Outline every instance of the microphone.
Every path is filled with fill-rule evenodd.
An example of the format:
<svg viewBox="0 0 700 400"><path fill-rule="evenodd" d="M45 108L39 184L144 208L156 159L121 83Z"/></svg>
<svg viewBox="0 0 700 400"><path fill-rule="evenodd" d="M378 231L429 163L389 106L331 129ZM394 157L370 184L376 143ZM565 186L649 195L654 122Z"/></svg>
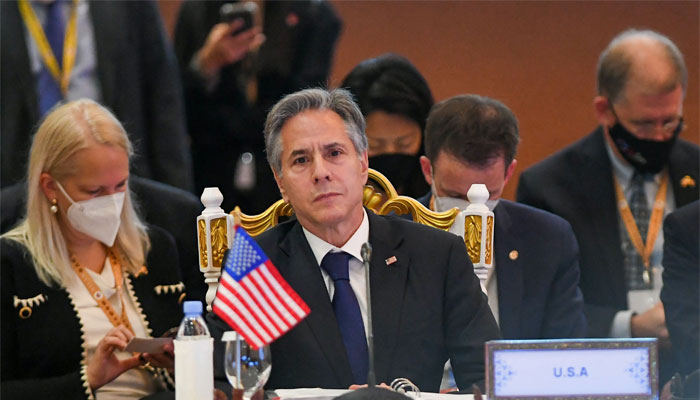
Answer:
<svg viewBox="0 0 700 400"><path fill-rule="evenodd" d="M367 384L369 388L373 388L376 384L374 365L373 327L372 324L372 309L370 289L370 261L372 250L371 243L367 242L362 244L361 253L365 273L366 285L366 300L367 304L366 308L368 328L368 338L367 336L368 344L368 369Z"/></svg>

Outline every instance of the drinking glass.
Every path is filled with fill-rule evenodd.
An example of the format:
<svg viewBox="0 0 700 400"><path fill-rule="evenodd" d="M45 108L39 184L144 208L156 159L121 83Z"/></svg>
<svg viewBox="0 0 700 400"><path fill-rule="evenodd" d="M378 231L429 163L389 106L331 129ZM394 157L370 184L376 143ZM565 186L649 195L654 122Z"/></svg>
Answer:
<svg viewBox="0 0 700 400"><path fill-rule="evenodd" d="M269 347L266 345L256 350L240 335L234 331L229 331L224 333L222 341L226 342L225 358L224 361L227 378L234 389L243 390L243 398L249 400L257 391L262 389L269 377L271 370L271 359Z"/></svg>

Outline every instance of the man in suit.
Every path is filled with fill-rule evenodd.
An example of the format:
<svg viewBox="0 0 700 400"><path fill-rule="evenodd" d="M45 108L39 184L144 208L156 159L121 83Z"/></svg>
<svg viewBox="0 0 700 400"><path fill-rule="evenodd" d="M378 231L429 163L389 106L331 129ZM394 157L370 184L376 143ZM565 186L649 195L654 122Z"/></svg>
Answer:
<svg viewBox="0 0 700 400"><path fill-rule="evenodd" d="M200 214L203 208L201 202L193 195L187 191L158 182L132 175L129 179L128 184L132 194L132 200L144 221L150 224L160 227L173 236L178 250L180 273L186 286L188 299L204 300L207 287L204 283L204 278L199 269L197 242L196 219ZM25 215L26 193L24 181L4 188L0 192L0 234L10 230Z"/></svg>
<svg viewBox="0 0 700 400"><path fill-rule="evenodd" d="M346 90L307 89L287 96L274 106L267 118L265 132L267 155L282 196L294 207L296 219L276 226L258 237L259 244L287 281L311 309L310 314L287 334L270 345L274 364L267 388L299 387L346 388L352 384L365 384L368 369L366 287L361 251L362 243L371 243L370 277L376 377L378 382L389 382L398 377L408 378L423 391L438 391L444 363L451 358L459 388L467 389L484 378L484 341L499 338L498 330L463 244L457 236L395 217L378 216L362 207L363 190L368 174L367 140L364 132L365 122L359 109Z"/></svg>
<svg viewBox="0 0 700 400"><path fill-rule="evenodd" d="M240 32L242 21L223 22L220 13L220 8L231 0L212 1L186 1L181 5L174 36L174 45L181 72L185 95L188 129L192 138L192 155L194 163L195 183L198 193L206 186L218 186L224 195L223 208L227 210L237 205L248 214L262 212L266 206L280 198L271 172L265 160L263 138L261 133L267 112L282 96L304 88L324 85L329 75L336 42L340 32L341 23L330 2L315 0L287 1L255 1L259 9L252 19L254 27Z"/></svg>
<svg viewBox="0 0 700 400"><path fill-rule="evenodd" d="M700 249L700 201L696 200L668 215L664 222L663 287L661 291L661 299L663 303L676 366L674 370L686 375L698 369L700 361L699 339L700 321L700 302L698 298L700 277L700 260L699 255Z"/></svg>
<svg viewBox="0 0 700 400"><path fill-rule="evenodd" d="M62 1L48 2L19 0L0 2L0 110L1 186L6 187L23 179L24 168L34 128L48 109L61 100L73 100L84 97L93 99L110 108L124 125L136 152L132 167L135 174L188 190L193 189L190 156L185 127L182 94L174 58L161 22L157 4L149 1L112 2L90 1ZM59 78L51 74L46 60L54 57L61 73L70 77L64 92ZM65 58L62 48L75 50L75 61L72 68ZM52 48L42 50L36 43L43 34ZM79 32L74 40L64 33L72 27ZM21 4L29 8L20 13ZM36 24L32 24L32 15L36 17Z"/></svg>
<svg viewBox="0 0 700 400"><path fill-rule="evenodd" d="M677 138L683 127L682 112L687 80L687 73L682 54L670 39L653 31L628 30L615 37L600 56L597 75L598 93L593 102L599 127L587 136L527 170L521 175L517 195L519 201L560 215L572 225L580 247L581 288L584 295L589 337L658 337L663 351L669 342L663 309L658 297L661 286L661 261L663 238L660 232L663 215L699 197L697 182L700 174L699 150L697 146ZM661 381L668 377L661 361Z"/></svg>
<svg viewBox="0 0 700 400"><path fill-rule="evenodd" d="M473 183L484 183L490 194L487 204L494 213L494 235L495 263L484 283L487 290L489 304L505 339L538 339L582 337L585 333L585 318L583 314L583 298L579 289L578 247L571 226L560 217L531 207L500 199L503 189L512 175L518 161L514 159L519 141L518 124L515 116L505 105L496 100L476 95L459 95L446 100L434 106L428 117L425 133L426 155L421 157L420 162L425 179L432 191L418 200L433 211L446 211L454 207L465 209L469 205L467 194Z"/></svg>

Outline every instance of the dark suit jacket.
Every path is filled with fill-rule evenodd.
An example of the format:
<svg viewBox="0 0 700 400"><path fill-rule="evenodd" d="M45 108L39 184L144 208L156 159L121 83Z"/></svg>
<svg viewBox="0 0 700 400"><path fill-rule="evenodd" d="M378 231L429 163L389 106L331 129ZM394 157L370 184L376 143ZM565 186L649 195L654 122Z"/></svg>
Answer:
<svg viewBox="0 0 700 400"><path fill-rule="evenodd" d="M494 240L498 297L499 324L503 339L539 339L584 337L587 324L583 312L583 297L579 288L578 247L571 227L566 221L552 214L524 205L501 199L494 211ZM426 208L430 206L430 193L418 199ZM518 252L514 260L510 255L512 250Z"/></svg>
<svg viewBox="0 0 700 400"><path fill-rule="evenodd" d="M438 392L445 362L450 358L458 386L470 390L472 383L483 381L484 375L484 342L499 337L498 329L468 258L464 244L457 236L398 218L377 216L369 210L369 241L373 246L370 275L376 375L377 381L390 383L396 377L407 377L423 391ZM273 368L266 389L303 387L346 388L353 383L350 367L330 299L317 262L298 222L291 221L279 225L259 236L258 242L285 279L308 305L312 311L303 321L271 345ZM396 262L388 266L384 260L396 256Z"/></svg>
<svg viewBox="0 0 700 400"><path fill-rule="evenodd" d="M84 345L80 320L68 292L63 288L45 285L38 278L25 248L17 243L6 239L0 240L1 268L0 314L2 319L0 326L2 381L0 385L2 398L13 399L87 399L84 377L81 373ZM148 273L137 277L126 275L136 294L138 305L154 337L162 335L167 329L177 326L183 315L178 301L180 293L169 291L155 292L156 285L173 285L181 281L178 272L170 267L178 261L172 237L158 227L150 227L149 231L152 247L147 259ZM28 319L19 318L18 312L21 306L15 305L14 298L27 299L44 294L45 301L32 306L32 313Z"/></svg>
<svg viewBox="0 0 700 400"><path fill-rule="evenodd" d="M137 155L132 161L133 173L192 191L191 160L186 132L182 94L175 60L162 25L157 5L150 1L107 2L92 0L88 6L93 25L97 65L97 75L102 94L102 103L113 111L129 135ZM39 122L38 99L35 77L32 77L25 31L16 1L2 1L0 5L0 110L1 186L5 187L23 179L31 138Z"/></svg>
<svg viewBox="0 0 700 400"><path fill-rule="evenodd" d="M243 60L220 69L217 85L209 89L198 73L191 68L192 57L203 46L212 27L220 21L219 9L226 1L214 1L185 1L180 9L174 36L175 51L180 65L184 87L188 127L192 140L196 187L199 192L206 186L218 186L224 195L223 208L228 210L237 205L248 214L260 212L279 198L279 192L263 151L264 147L263 127L266 116L271 107L285 95L309 87L325 86L330 70L336 42L341 28L340 20L329 2L313 0L291 1L264 1L264 32L266 40L259 50L252 72L258 84L258 98L252 105L247 102ZM255 157L256 186L252 191L236 190L233 184L237 161L243 152L251 152ZM226 154L226 157L215 157L211 154Z"/></svg>
<svg viewBox="0 0 700 400"><path fill-rule="evenodd" d="M667 326L672 343L672 347L676 364L675 370L687 374L699 368L700 352L699 348L700 340L699 336L700 326L700 301L698 297L700 292L700 260L699 256L700 240L700 203L696 201L675 211L667 216L664 222L663 287L661 293L661 299L664 305Z"/></svg>
<svg viewBox="0 0 700 400"><path fill-rule="evenodd" d="M608 337L614 314L628 308L626 287L621 246L620 225L614 189L612 167L605 145L604 130L599 127L592 133L528 169L521 174L517 192L517 200L561 216L571 224L579 244L581 277L580 286L584 296L589 337ZM678 208L700 197L697 184L700 178L700 160L698 146L679 139L672 150L669 165L670 181ZM686 174L697 183L691 187L681 187L680 182Z"/></svg>
<svg viewBox="0 0 700 400"><path fill-rule="evenodd" d="M158 182L136 176L130 176L129 185L134 203L140 214L146 222L164 229L175 238L179 259L180 273L187 288L188 299L204 301L207 287L204 283L204 276L199 270L197 239L196 220L203 208L201 202L192 194L183 190ZM0 233L4 233L13 227L25 214L25 202L26 190L22 182L0 190Z"/></svg>

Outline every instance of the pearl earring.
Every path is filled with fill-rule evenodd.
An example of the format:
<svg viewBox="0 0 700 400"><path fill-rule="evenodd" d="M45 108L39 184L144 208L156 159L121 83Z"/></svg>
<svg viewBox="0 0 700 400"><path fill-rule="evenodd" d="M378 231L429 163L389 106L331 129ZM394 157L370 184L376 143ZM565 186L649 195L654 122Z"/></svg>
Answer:
<svg viewBox="0 0 700 400"><path fill-rule="evenodd" d="M55 198L51 200L52 206L51 204L50 209L51 213L56 214L58 211L57 203L57 199Z"/></svg>

